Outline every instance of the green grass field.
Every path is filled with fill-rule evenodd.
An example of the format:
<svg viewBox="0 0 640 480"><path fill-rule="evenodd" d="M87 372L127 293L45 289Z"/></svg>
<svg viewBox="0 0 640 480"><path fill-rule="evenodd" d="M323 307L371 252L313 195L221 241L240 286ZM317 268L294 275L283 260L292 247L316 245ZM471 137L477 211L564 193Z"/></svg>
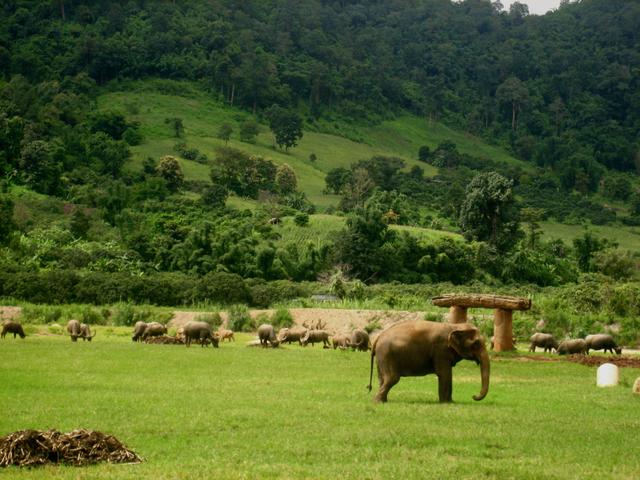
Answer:
<svg viewBox="0 0 640 480"><path fill-rule="evenodd" d="M387 405L375 405L364 387L368 382L369 354L292 346L265 350L243 346L252 336L240 334L237 343L212 348L135 344L128 339L129 329L100 327L94 342L72 344L66 336L32 335L23 340L10 338L0 341L1 403L0 436L25 428L70 430L83 427L113 434L145 459L140 465L99 465L81 468L60 466L22 470L11 467L0 472L2 478L156 478L351 478L534 479L599 478L632 479L640 477L640 444L638 440L640 397L633 396L630 388L640 369L621 369L621 386L602 390L595 387L595 369L566 362L532 362L505 356L493 358L490 393L484 401L474 402L471 397L480 387L478 366L464 360L454 370L454 404L438 405L436 377L405 378L391 391Z"/></svg>

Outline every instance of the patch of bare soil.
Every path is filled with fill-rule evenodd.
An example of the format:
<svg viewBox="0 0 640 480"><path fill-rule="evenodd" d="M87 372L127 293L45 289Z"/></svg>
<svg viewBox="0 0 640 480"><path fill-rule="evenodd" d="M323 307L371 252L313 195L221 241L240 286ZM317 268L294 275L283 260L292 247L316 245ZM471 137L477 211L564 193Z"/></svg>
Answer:
<svg viewBox="0 0 640 480"><path fill-rule="evenodd" d="M369 310L326 309L314 308L295 308L289 310L296 325L315 325L319 321L325 325L325 329L333 334L350 332L356 328L362 328L372 322L378 322L382 328L399 321L424 319L424 312ZM176 311L168 326L177 328L199 316L203 312ZM252 310L250 313L253 319L262 314L271 315L275 310ZM226 312L219 312L225 323L228 317Z"/></svg>
<svg viewBox="0 0 640 480"><path fill-rule="evenodd" d="M101 462L118 463L138 463L143 460L134 452L128 449L115 437L101 432L83 429L79 429L68 433L62 433L56 430L41 431L35 430L26 430L18 431L0 438L0 467L5 467L13 465L30 467L52 463L61 463L78 466Z"/></svg>
<svg viewBox="0 0 640 480"><path fill-rule="evenodd" d="M20 316L22 311L21 307L11 306L0 306L0 323L5 320L10 320Z"/></svg>

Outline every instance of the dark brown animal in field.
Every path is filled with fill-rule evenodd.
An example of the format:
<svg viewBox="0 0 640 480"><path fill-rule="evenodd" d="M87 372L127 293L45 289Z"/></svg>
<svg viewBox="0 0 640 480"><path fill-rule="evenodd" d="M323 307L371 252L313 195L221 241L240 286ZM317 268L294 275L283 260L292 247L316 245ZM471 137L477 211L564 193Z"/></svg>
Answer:
<svg viewBox="0 0 640 480"><path fill-rule="evenodd" d="M586 353L589 354L589 349L596 350L603 350L605 354L608 350L613 354L614 352L619 355L622 353L622 348L618 346L611 335L607 334L595 334L593 335L588 335L585 340L587 347Z"/></svg>
<svg viewBox="0 0 640 480"><path fill-rule="evenodd" d="M80 325L81 337L83 338L83 342L85 340L91 342L92 338L96 335L95 331L92 336L91 330L88 324L83 323Z"/></svg>
<svg viewBox="0 0 640 480"><path fill-rule="evenodd" d="M353 350L368 351L370 346L369 343L369 335L366 331L361 329L357 329L352 332L350 340L350 345Z"/></svg>
<svg viewBox="0 0 640 480"><path fill-rule="evenodd" d="M587 342L583 339L571 339L569 340L565 340L560 343L557 349L557 353L560 355L569 354L584 354L588 353Z"/></svg>
<svg viewBox="0 0 640 480"><path fill-rule="evenodd" d="M334 349L341 348L341 349L345 349L349 347L350 337L350 335L344 334L337 334L331 337L331 339L332 345Z"/></svg>
<svg viewBox="0 0 640 480"><path fill-rule="evenodd" d="M278 340L282 343L287 343L296 342L300 343L301 338L307 333L307 328L299 326L295 326L290 328L282 328L278 333Z"/></svg>
<svg viewBox="0 0 640 480"><path fill-rule="evenodd" d="M375 397L376 402L386 402L389 390L404 376L423 376L434 372L438 378L439 402L452 402L452 368L462 359L473 360L481 366L481 391L473 400L482 400L487 395L489 386L490 364L484 339L476 327L467 323L453 324L418 320L398 323L381 332L376 339L372 347L370 381L367 389L371 390L373 367L374 360L376 360L380 387Z"/></svg>
<svg viewBox="0 0 640 480"><path fill-rule="evenodd" d="M74 319L71 319L67 324L67 331L70 337L72 342L76 342L78 338L82 335L81 330L81 325L79 321Z"/></svg>
<svg viewBox="0 0 640 480"><path fill-rule="evenodd" d="M141 339L144 341L149 337L165 335L167 332L166 326L158 322L151 322L146 324L144 331L142 334Z"/></svg>
<svg viewBox="0 0 640 480"><path fill-rule="evenodd" d="M200 341L202 348L210 342L215 348L218 348L219 344L218 336L213 334L211 325L206 322L200 321L189 321L184 326L185 343L187 347L190 347L192 340Z"/></svg>
<svg viewBox="0 0 640 480"><path fill-rule="evenodd" d="M551 352L553 348L557 351L559 345L557 340L551 334L543 333L534 333L530 339L531 343L529 349L530 352L535 352L536 347L544 348L544 352Z"/></svg>
<svg viewBox="0 0 640 480"><path fill-rule="evenodd" d="M134 332L132 337L132 341L136 342L141 341L141 338L145 331L147 324L147 323L143 321L139 321L135 323L134 328Z"/></svg>
<svg viewBox="0 0 640 480"><path fill-rule="evenodd" d="M323 348L330 348L329 337L328 331L320 330L308 330L307 332L300 340L301 345L306 347L311 342L312 346L316 343L323 343Z"/></svg>
<svg viewBox="0 0 640 480"><path fill-rule="evenodd" d="M279 341L275 333L275 330L273 326L269 324L262 324L258 328L257 332L260 342L263 347L267 347L269 345L275 348L279 346Z"/></svg>
<svg viewBox="0 0 640 480"><path fill-rule="evenodd" d="M26 335L25 334L22 326L19 322L12 320L5 322L2 327L2 331L0 335L1 338L4 339L7 333L12 333L15 340L17 334L24 339Z"/></svg>
<svg viewBox="0 0 640 480"><path fill-rule="evenodd" d="M220 341L221 342L225 340L226 338L229 342L233 341L235 342L234 332L232 330L220 328L218 330L218 334Z"/></svg>

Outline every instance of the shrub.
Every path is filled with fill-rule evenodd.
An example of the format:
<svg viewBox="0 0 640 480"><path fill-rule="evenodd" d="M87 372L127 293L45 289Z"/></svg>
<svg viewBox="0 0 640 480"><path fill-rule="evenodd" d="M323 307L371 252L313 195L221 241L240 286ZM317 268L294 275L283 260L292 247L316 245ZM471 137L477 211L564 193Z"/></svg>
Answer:
<svg viewBox="0 0 640 480"><path fill-rule="evenodd" d="M309 222L309 215L306 213L301 212L301 213L296 214L294 218L294 221L297 226L302 227L307 226Z"/></svg>
<svg viewBox="0 0 640 480"><path fill-rule="evenodd" d="M212 328L216 328L222 325L223 321L220 313L217 312L213 313L207 313L201 314L195 317L195 321L200 321L208 323Z"/></svg>
<svg viewBox="0 0 640 480"><path fill-rule="evenodd" d="M133 326L136 322L141 321L147 322L151 321L152 311L145 309L136 309L130 304L126 304L116 307L112 322L114 325L121 326ZM154 319L154 321L158 321L161 323L166 323L166 319Z"/></svg>
<svg viewBox="0 0 640 480"><path fill-rule="evenodd" d="M86 323L92 325L105 325L107 322L107 318L103 314L103 310L99 310L94 308L88 307L84 307L80 314L80 318L81 322Z"/></svg>
<svg viewBox="0 0 640 480"><path fill-rule="evenodd" d="M250 293L242 277L236 274L221 272L212 272L202 277L198 282L196 286L196 296L199 300L211 303L233 304L234 303L247 303L250 299Z"/></svg>
<svg viewBox="0 0 640 480"><path fill-rule="evenodd" d="M237 331L248 332L253 330L255 326L254 322L249 313L249 309L244 305L232 305L228 311L228 320L227 325L230 330Z"/></svg>
<svg viewBox="0 0 640 480"><path fill-rule="evenodd" d="M270 322L274 327L279 328L287 328L292 326L294 322L291 314L289 310L283 308L279 308L273 313L271 317Z"/></svg>

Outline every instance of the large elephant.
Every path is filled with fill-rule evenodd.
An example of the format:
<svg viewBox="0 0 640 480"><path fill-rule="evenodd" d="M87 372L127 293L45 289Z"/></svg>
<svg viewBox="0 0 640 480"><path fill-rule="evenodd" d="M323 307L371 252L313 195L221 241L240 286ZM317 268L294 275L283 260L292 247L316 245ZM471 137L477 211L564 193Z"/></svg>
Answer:
<svg viewBox="0 0 640 480"><path fill-rule="evenodd" d="M4 339L7 333L12 333L14 340L18 334L23 340L25 336L24 330L21 324L16 321L11 320L5 322L2 326L2 331L0 335L0 338Z"/></svg>
<svg viewBox="0 0 640 480"><path fill-rule="evenodd" d="M374 400L386 403L389 390L404 376L423 376L434 372L438 377L439 402L452 402L452 368L462 359L475 360L481 367L481 391L473 399L478 401L484 399L488 392L490 372L490 363L484 340L477 328L469 323L454 324L416 320L398 323L380 333L373 344L371 356L369 391L371 391L374 359L376 360L380 386Z"/></svg>
<svg viewBox="0 0 640 480"><path fill-rule="evenodd" d="M261 324L257 330L260 343L263 347L267 347L269 345L275 348L279 346L279 341L276 336L274 327L270 324Z"/></svg>
<svg viewBox="0 0 640 480"><path fill-rule="evenodd" d="M586 348L586 353L589 354L589 349L596 350L604 350L604 354L609 351L613 354L614 352L619 355L622 354L622 348L618 346L611 335L607 334L596 334L592 335L588 335L585 339L587 350Z"/></svg>
<svg viewBox="0 0 640 480"><path fill-rule="evenodd" d="M137 321L134 326L134 333L132 337L132 341L136 342L141 340L141 338L145 331L147 324L146 322L142 321Z"/></svg>
<svg viewBox="0 0 640 480"><path fill-rule="evenodd" d="M551 334L543 333L534 333L530 339L531 343L529 349L530 352L535 352L536 347L544 348L544 352L551 352L553 348L557 351L559 344L557 340Z"/></svg>
<svg viewBox="0 0 640 480"><path fill-rule="evenodd" d="M81 328L81 324L78 320L72 319L67 324L67 331L72 341L72 342L76 342L79 337L82 336Z"/></svg>
<svg viewBox="0 0 640 480"><path fill-rule="evenodd" d="M569 340L563 340L559 345L557 351L558 355L573 354L588 354L587 342L583 339L571 339Z"/></svg>
<svg viewBox="0 0 640 480"><path fill-rule="evenodd" d="M278 333L278 340L282 343L289 343L296 342L300 343L301 338L306 335L308 330L306 327L298 326L288 328L282 328Z"/></svg>
<svg viewBox="0 0 640 480"><path fill-rule="evenodd" d="M357 329L352 332L351 337L349 343L352 349L362 351L368 351L370 346L369 343L369 335L366 331L361 329Z"/></svg>
<svg viewBox="0 0 640 480"><path fill-rule="evenodd" d="M219 340L217 336L213 334L211 325L206 322L200 321L189 321L184 326L184 331L185 343L187 347L190 347L192 341L196 340L200 341L202 348L210 341L215 348L218 348L219 344Z"/></svg>
<svg viewBox="0 0 640 480"><path fill-rule="evenodd" d="M84 340L91 342L92 338L96 335L95 331L92 336L91 330L88 324L82 323L80 325L81 338L82 337L84 342Z"/></svg>
<svg viewBox="0 0 640 480"><path fill-rule="evenodd" d="M144 331L141 336L141 338L143 341L150 337L165 335L167 332L166 326L158 322L151 322L146 324Z"/></svg>

